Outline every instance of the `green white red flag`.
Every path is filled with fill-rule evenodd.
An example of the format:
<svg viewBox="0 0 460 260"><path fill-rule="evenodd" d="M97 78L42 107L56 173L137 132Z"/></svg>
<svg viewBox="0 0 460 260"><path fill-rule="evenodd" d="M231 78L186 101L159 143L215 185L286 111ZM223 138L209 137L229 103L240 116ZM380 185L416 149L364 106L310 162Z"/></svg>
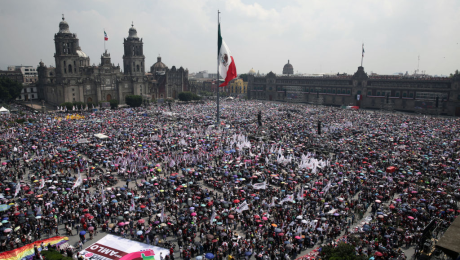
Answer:
<svg viewBox="0 0 460 260"><path fill-rule="evenodd" d="M220 28L220 24L219 22L218 31L218 48L219 68L219 72L221 77L225 80L224 83L220 84L219 87L223 87L227 86L229 82L233 79L237 77L237 73L235 63L230 51L228 47L222 38Z"/></svg>

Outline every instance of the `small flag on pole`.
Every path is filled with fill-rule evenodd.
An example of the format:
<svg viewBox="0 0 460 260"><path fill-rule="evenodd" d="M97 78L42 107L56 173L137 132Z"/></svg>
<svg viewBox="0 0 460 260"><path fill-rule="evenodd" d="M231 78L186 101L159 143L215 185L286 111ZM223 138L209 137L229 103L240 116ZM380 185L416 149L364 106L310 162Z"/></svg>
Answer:
<svg viewBox="0 0 460 260"><path fill-rule="evenodd" d="M109 40L107 39L109 39L107 34L104 30L104 40L107 41Z"/></svg>
<svg viewBox="0 0 460 260"><path fill-rule="evenodd" d="M364 44L362 44L362 57L364 57L365 50L364 49Z"/></svg>

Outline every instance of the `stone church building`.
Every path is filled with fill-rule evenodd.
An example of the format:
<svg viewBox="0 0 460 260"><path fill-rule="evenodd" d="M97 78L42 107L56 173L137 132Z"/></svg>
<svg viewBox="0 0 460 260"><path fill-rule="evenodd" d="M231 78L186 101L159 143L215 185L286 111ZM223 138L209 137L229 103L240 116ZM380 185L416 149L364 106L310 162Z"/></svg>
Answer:
<svg viewBox="0 0 460 260"><path fill-rule="evenodd" d="M112 64L110 54L106 50L100 57L101 61L98 66L90 65L90 58L82 51L76 34L70 32L68 24L63 17L59 25L59 32L54 35L55 47L55 67L46 67L44 63L40 62L38 68L38 80L37 85L39 98L53 105L57 105L67 102L90 102L94 103L108 101L112 99L118 100L120 104L124 104L126 95L141 95L144 99L177 98L178 93L188 90L188 71L181 68L177 69L173 66L170 70L160 59L151 68L151 73L145 73L145 57L143 53L143 39L138 37L137 31L132 24L128 36L124 41L123 69Z"/></svg>

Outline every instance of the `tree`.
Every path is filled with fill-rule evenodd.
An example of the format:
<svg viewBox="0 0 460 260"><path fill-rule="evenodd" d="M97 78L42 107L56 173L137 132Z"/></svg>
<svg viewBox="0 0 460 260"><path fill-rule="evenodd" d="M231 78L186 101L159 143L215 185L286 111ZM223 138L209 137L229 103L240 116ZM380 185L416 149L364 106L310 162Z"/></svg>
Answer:
<svg viewBox="0 0 460 260"><path fill-rule="evenodd" d="M248 74L240 74L239 77L240 78L244 81L242 82L247 82L248 80Z"/></svg>
<svg viewBox="0 0 460 260"><path fill-rule="evenodd" d="M119 103L118 100L114 99L112 99L109 101L111 108L112 109L113 109L117 108Z"/></svg>
<svg viewBox="0 0 460 260"><path fill-rule="evenodd" d="M5 101L10 101L15 99L20 96L22 89L22 84L12 80L8 78L2 78L4 77L0 78L0 98Z"/></svg>
<svg viewBox="0 0 460 260"><path fill-rule="evenodd" d="M322 247L321 252L322 259L329 260L363 260L368 259L365 257L356 255L355 248L353 245L345 243L339 243L337 247L328 246Z"/></svg>
<svg viewBox="0 0 460 260"><path fill-rule="evenodd" d="M142 97L138 95L129 95L125 97L125 103L131 107L140 107L142 104Z"/></svg>
<svg viewBox="0 0 460 260"><path fill-rule="evenodd" d="M87 108L91 110L93 107L93 106L96 107L97 106L97 102L88 102L85 104L89 107Z"/></svg>
<svg viewBox="0 0 460 260"><path fill-rule="evenodd" d="M192 93L187 91L188 92L180 92L178 95L178 99L181 101L191 101L192 99Z"/></svg>
<svg viewBox="0 0 460 260"><path fill-rule="evenodd" d="M84 109L86 105L85 104L84 102L76 101L72 103L75 107L78 111L79 110L83 108Z"/></svg>
<svg viewBox="0 0 460 260"><path fill-rule="evenodd" d="M187 91L184 92L180 92L178 95L178 99L182 101L201 100L201 97L200 97L194 93Z"/></svg>
<svg viewBox="0 0 460 260"><path fill-rule="evenodd" d="M65 107L66 107L68 111L72 111L73 107L73 103L69 102L63 102L65 103L61 103L60 106Z"/></svg>

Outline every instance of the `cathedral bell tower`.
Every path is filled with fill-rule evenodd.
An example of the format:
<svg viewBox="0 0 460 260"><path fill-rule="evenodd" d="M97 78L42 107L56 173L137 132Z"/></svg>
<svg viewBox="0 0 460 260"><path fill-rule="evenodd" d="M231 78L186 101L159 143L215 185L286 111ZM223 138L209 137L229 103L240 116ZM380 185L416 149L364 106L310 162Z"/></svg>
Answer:
<svg viewBox="0 0 460 260"><path fill-rule="evenodd" d="M132 25L129 31L129 37L124 39L124 49L123 62L124 74L134 76L145 76L145 57L143 54L143 44L142 40L137 35L137 30Z"/></svg>
<svg viewBox="0 0 460 260"><path fill-rule="evenodd" d="M55 50L56 76L67 77L75 77L79 75L79 67L85 66L89 66L90 61L88 56L82 51L79 45L79 40L76 34L70 32L68 23L65 21L64 14L62 20L59 24L59 32L55 34L54 40L55 42Z"/></svg>

